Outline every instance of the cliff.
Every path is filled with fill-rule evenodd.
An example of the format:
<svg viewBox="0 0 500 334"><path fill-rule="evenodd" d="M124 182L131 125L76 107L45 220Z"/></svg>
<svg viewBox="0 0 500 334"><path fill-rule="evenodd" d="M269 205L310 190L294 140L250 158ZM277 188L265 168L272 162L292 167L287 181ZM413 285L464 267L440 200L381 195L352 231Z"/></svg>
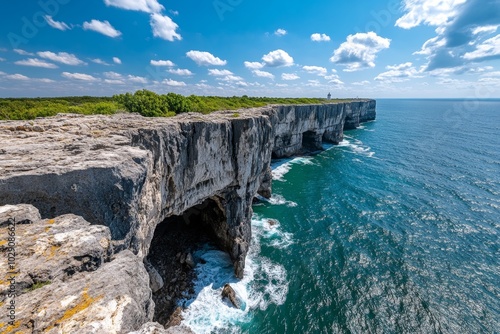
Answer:
<svg viewBox="0 0 500 334"><path fill-rule="evenodd" d="M146 118L133 114L119 114L111 116L83 116L62 114L55 117L30 121L0 122L0 205L31 204L39 210L43 220L70 214L83 217L72 221L74 225L81 225L83 221L109 228L110 242L106 263L123 253L132 254L143 269L142 260L148 255L157 226L167 218L176 217L187 222L201 221L220 247L229 253L234 264L236 277L242 276L251 235L250 222L252 212L251 205L256 193L269 197L271 193L270 159L290 156L320 149L323 141L338 143L343 139L343 130L355 128L362 122L375 119L375 100L361 100L349 103L295 106L273 106L205 115L189 113L172 118ZM138 319L151 318L150 314L144 311ZM134 323L126 330L137 329Z"/></svg>

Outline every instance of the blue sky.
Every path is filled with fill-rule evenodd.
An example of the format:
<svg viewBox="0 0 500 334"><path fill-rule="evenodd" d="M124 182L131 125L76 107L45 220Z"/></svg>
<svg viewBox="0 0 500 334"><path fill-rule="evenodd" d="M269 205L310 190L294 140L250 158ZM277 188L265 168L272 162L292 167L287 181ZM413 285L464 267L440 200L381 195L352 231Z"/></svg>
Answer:
<svg viewBox="0 0 500 334"><path fill-rule="evenodd" d="M170 1L158 0L17 0L3 2L0 17L0 97L91 95L109 95L146 88L161 93L171 92L204 95L298 96L323 97L330 91L334 97L449 97L500 98L500 0L373 0L327 1L197 0Z"/></svg>

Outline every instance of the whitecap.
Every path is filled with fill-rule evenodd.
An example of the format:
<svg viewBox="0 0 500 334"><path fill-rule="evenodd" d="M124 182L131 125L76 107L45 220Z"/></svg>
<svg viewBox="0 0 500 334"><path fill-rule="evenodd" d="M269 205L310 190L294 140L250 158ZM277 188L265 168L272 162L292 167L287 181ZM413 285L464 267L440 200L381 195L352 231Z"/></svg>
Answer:
<svg viewBox="0 0 500 334"><path fill-rule="evenodd" d="M234 276L232 262L227 254L209 245L193 254L198 263L195 269L197 276L195 283L195 295L192 299L180 301L180 305L187 306L181 315L184 319L182 323L190 328L196 333L240 333L239 325L251 322L251 310L257 309L266 310L271 304L281 305L285 302L288 291L288 283L286 269L281 265L273 262L269 259L260 255L260 243L264 241L272 246L275 241L278 248L292 242L291 234L282 232L278 220L272 227L268 219L254 218L252 222L253 233L252 244L245 263L244 279L239 280ZM230 283L242 304L240 309L234 308L222 300L221 295L223 287L226 283Z"/></svg>

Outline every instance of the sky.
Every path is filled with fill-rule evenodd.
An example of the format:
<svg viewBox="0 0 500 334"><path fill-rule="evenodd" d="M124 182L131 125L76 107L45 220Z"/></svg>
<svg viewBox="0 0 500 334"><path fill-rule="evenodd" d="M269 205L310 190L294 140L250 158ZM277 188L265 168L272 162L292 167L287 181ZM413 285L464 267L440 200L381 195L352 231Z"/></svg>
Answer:
<svg viewBox="0 0 500 334"><path fill-rule="evenodd" d="M187 95L302 97L325 97L330 92L334 98L356 97L387 98L500 98L500 0L356 0L344 1L322 0L311 1L253 0L189 0L177 1L155 0L4 0L0 6L0 97L31 97L91 95L104 96L147 89L163 94L171 92Z"/></svg>

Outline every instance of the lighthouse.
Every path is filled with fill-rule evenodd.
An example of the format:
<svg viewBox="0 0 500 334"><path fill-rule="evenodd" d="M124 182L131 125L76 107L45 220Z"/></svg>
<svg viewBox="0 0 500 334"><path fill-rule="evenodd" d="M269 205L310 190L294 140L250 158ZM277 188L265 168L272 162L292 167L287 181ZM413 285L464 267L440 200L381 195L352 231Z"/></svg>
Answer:
<svg viewBox="0 0 500 334"><path fill-rule="evenodd" d="M331 100L331 93L328 93L327 98L327 100Z"/></svg>

